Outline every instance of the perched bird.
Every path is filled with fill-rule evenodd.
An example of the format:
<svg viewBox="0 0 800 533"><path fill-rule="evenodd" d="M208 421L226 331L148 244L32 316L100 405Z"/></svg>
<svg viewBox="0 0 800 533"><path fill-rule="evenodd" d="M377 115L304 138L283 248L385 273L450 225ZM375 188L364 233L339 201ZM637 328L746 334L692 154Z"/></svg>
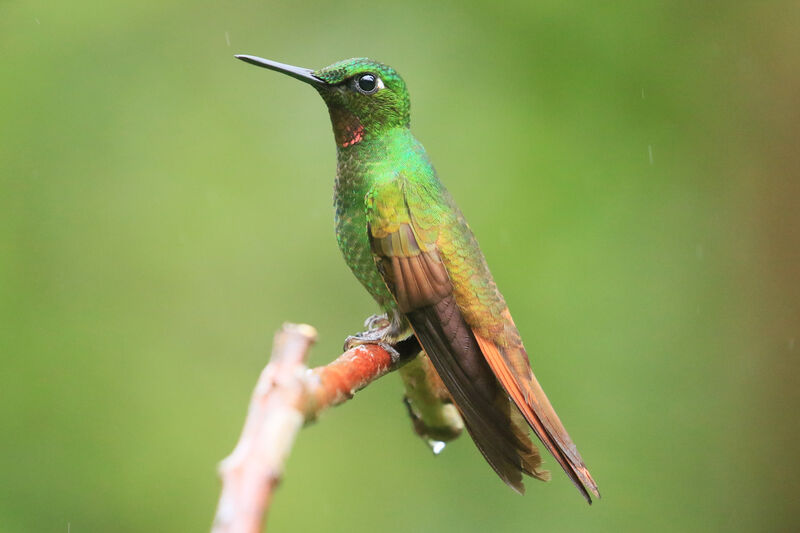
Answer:
<svg viewBox="0 0 800 533"><path fill-rule="evenodd" d="M336 237L349 268L387 314L383 320L373 320L373 329L350 339L351 344L372 343L392 344L415 334L461 414L467 429L483 456L505 483L522 494L522 473L540 479L549 479L549 472L541 470L541 457L528 432L530 427L590 504L590 492L599 497L596 483L531 370L527 354L505 302L494 281L477 242L457 205L438 178L426 152L410 131L410 99L405 83L393 68L366 58L347 59L315 71L248 55L235 56L243 61L289 75L314 87L328 106L336 143L338 164L334 193Z"/></svg>

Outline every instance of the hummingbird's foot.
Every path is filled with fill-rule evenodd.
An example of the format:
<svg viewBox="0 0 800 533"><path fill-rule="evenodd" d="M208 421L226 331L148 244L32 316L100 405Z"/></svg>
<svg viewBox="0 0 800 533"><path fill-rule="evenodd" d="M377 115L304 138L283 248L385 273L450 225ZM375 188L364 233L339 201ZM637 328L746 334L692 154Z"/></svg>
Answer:
<svg viewBox="0 0 800 533"><path fill-rule="evenodd" d="M409 335L404 335L406 329L399 320L390 320L386 314L369 316L364 325L368 330L347 337L344 344L344 350L346 351L355 347L370 344L374 344L379 346L385 350L391 355L393 360L399 358L400 354L394 345Z"/></svg>
<svg viewBox="0 0 800 533"><path fill-rule="evenodd" d="M344 350L346 351L356 347L370 344L377 345L384 349L391 355L393 360L400 356L399 352L395 349L393 345L385 340L385 334L388 327L378 328L347 337L344 344Z"/></svg>

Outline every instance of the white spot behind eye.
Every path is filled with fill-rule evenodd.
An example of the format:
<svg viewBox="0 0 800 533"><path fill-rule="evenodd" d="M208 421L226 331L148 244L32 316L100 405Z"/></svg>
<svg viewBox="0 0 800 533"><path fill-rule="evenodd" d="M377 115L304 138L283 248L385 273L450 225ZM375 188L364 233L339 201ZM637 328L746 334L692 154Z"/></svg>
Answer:
<svg viewBox="0 0 800 533"><path fill-rule="evenodd" d="M376 76L376 84L377 90L384 89L385 87L385 86L381 78Z"/></svg>

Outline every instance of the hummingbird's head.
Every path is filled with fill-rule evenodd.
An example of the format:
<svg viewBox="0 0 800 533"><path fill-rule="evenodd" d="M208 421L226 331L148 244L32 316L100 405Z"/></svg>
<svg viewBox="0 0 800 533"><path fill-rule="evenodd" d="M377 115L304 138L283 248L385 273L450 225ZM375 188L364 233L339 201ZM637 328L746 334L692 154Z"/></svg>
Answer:
<svg viewBox="0 0 800 533"><path fill-rule="evenodd" d="M236 55L241 60L286 74L311 85L320 93L328 107L330 114L337 145L344 148L357 144L363 140L376 136L389 129L410 126L410 100L404 81L391 67L366 58L356 58L341 61L315 71L283 64L252 56Z"/></svg>

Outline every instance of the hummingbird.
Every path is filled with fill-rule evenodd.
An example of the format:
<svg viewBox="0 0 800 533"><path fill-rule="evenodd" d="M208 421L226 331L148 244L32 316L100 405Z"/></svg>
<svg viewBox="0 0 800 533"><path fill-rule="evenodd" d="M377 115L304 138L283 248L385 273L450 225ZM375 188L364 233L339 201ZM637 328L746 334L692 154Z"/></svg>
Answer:
<svg viewBox="0 0 800 533"><path fill-rule="evenodd" d="M548 481L550 472L541 469L542 458L530 435L530 428L591 505L590 493L599 498L598 488L575 446L532 371L521 337L468 223L436 173L426 151L410 130L410 97L404 81L392 67L367 58L346 59L315 71L249 55L236 55L239 60L285 74L314 87L327 105L337 148L337 170L334 189L335 227L338 244L349 268L386 314L368 319L369 330L347 339L350 346L372 342L389 347L414 335L430 361L463 418L466 427L479 451L505 484L523 494L523 475Z"/></svg>

